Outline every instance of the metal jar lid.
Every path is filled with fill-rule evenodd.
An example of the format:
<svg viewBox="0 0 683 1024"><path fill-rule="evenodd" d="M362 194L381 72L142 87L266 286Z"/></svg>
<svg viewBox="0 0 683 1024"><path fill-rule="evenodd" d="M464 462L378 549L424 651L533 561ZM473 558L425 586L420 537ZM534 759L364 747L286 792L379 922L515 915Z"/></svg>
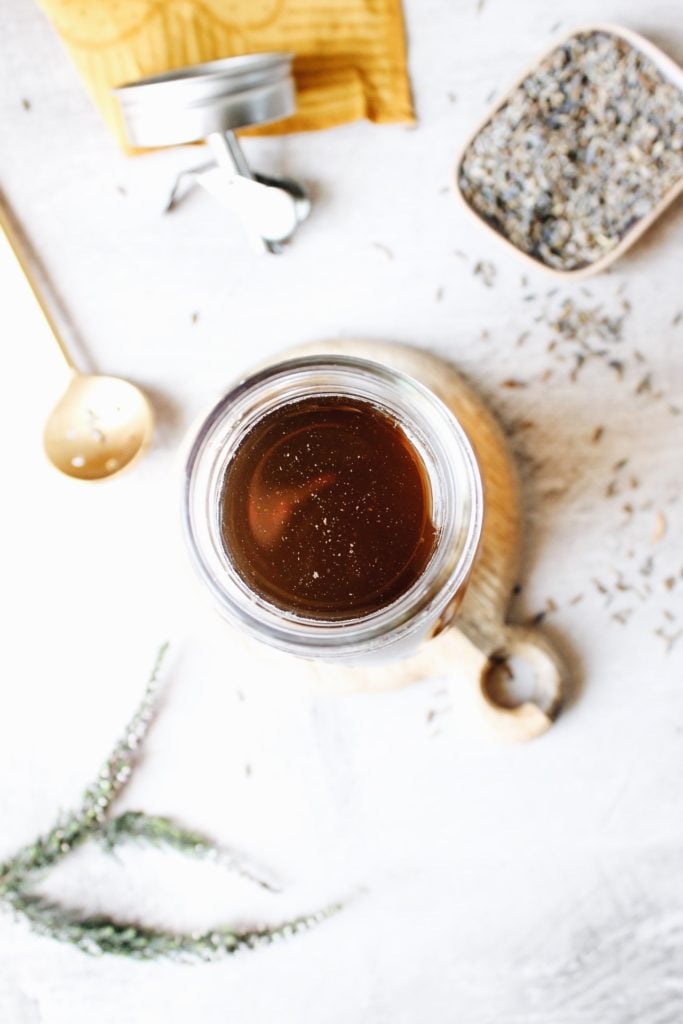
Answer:
<svg viewBox="0 0 683 1024"><path fill-rule="evenodd" d="M137 147L159 147L199 141L211 135L280 119L293 114L296 108L295 88L292 73L292 55L287 53L264 53L232 57L174 70L123 85L114 90L119 100L130 144Z"/></svg>

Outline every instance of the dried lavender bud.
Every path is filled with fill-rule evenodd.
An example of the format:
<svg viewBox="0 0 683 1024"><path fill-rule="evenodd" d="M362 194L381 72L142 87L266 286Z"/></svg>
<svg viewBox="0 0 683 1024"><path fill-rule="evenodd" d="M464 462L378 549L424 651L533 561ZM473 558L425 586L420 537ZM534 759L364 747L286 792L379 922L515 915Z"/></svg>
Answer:
<svg viewBox="0 0 683 1024"><path fill-rule="evenodd" d="M637 223L647 216L683 176L683 91L666 79L649 58L623 38L603 32L577 33L554 51L516 89L473 140L461 160L459 187L468 203L486 222L529 256L550 267L570 272L590 265L611 252Z"/></svg>

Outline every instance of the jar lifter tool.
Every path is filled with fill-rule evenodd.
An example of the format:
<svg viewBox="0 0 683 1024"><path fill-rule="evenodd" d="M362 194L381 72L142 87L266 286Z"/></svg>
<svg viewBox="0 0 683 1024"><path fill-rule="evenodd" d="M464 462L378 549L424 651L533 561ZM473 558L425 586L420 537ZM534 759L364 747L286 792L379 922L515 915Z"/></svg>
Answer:
<svg viewBox="0 0 683 1024"><path fill-rule="evenodd" d="M295 88L291 69L292 55L284 52L238 56L178 69L120 86L116 90L130 144L136 147L154 148L206 141L214 160L180 174L171 193L168 210L178 204L189 187L199 185L240 218L253 245L259 251L281 253L299 225L310 213L310 201L305 189L296 181L259 174L251 170L235 133L237 129L278 120L294 114L296 107Z"/></svg>

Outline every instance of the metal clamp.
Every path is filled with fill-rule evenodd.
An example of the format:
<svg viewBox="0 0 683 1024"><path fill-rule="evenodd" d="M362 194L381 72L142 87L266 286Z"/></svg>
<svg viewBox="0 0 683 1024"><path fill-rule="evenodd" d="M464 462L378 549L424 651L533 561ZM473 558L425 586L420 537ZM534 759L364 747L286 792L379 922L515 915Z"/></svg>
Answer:
<svg viewBox="0 0 683 1024"><path fill-rule="evenodd" d="M214 161L184 172L176 180L167 209L173 209L186 193L185 184L199 185L239 216L254 247L261 251L279 254L310 211L310 201L305 189L294 180L257 174L251 170L235 133L238 128L274 121L291 115L297 109L290 54L271 53L240 56L179 69L124 85L115 90L120 103L129 142L135 147L155 147L205 141L213 155Z"/></svg>

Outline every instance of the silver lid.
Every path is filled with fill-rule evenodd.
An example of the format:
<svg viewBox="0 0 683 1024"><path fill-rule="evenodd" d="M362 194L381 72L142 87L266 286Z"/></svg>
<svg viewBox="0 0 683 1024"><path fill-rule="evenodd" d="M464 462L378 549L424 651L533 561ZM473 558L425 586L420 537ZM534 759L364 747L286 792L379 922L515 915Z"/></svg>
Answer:
<svg viewBox="0 0 683 1024"><path fill-rule="evenodd" d="M296 109L295 88L291 69L292 55L287 53L265 53L232 57L178 69L123 85L114 90L120 102L129 141L133 146L152 147L173 145L201 140L212 134L277 120L293 114Z"/></svg>

